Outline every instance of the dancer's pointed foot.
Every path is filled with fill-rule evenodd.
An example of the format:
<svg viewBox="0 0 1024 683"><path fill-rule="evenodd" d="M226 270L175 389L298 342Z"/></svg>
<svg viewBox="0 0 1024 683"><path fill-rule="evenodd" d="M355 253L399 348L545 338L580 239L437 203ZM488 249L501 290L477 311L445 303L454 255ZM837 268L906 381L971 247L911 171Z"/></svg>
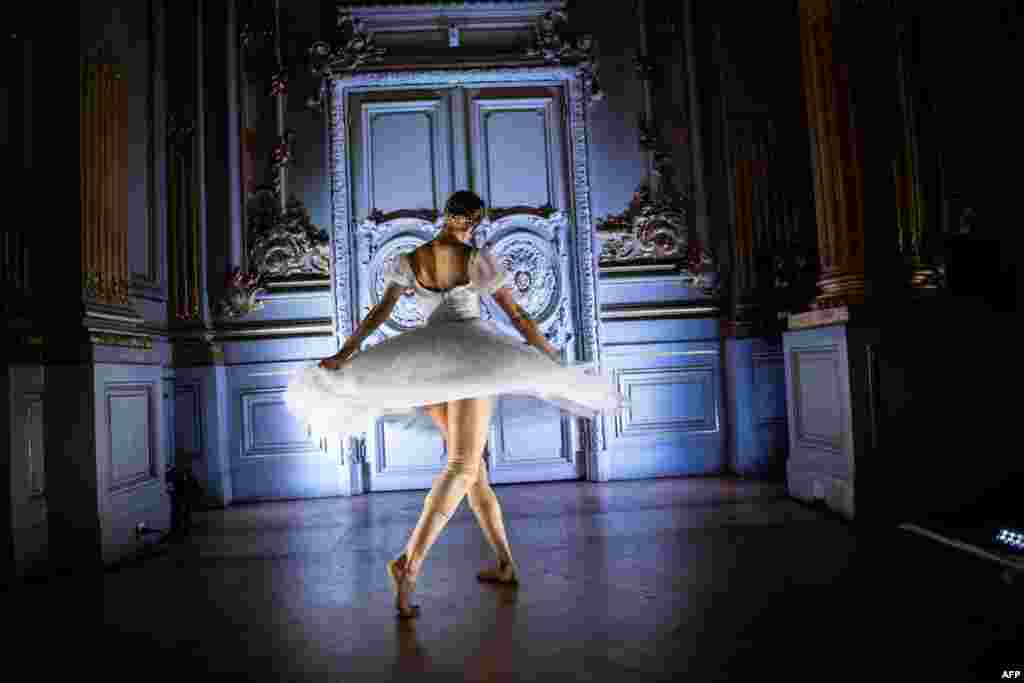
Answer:
<svg viewBox="0 0 1024 683"><path fill-rule="evenodd" d="M415 577L411 572L407 571L405 554L404 553L397 558L389 562L387 566L388 572L391 579L396 596L396 609L400 618L413 618L419 616L419 606L409 604L411 595L415 587Z"/></svg>
<svg viewBox="0 0 1024 683"><path fill-rule="evenodd" d="M517 568L511 560L499 562L496 567L480 571L477 576L478 580L482 582L512 584L514 585L519 583Z"/></svg>

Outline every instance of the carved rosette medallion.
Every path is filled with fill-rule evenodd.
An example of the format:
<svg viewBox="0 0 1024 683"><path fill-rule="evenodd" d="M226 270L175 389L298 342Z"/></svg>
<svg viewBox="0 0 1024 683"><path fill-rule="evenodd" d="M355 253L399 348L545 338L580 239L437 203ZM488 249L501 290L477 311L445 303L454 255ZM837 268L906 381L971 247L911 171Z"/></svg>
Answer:
<svg viewBox="0 0 1024 683"><path fill-rule="evenodd" d="M511 214L495 221L486 221L478 228L477 241L488 244L509 275L506 284L512 291L516 301L538 325L543 335L557 347L563 347L573 338L568 282L567 217L562 212L552 212L548 218L531 214ZM505 318L490 298L485 298L483 307L497 323L506 326Z"/></svg>

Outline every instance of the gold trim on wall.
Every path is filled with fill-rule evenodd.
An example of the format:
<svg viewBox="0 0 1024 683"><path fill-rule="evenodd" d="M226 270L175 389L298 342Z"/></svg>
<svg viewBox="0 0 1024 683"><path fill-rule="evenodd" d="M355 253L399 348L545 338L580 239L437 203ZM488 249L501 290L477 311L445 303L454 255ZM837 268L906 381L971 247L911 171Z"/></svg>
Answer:
<svg viewBox="0 0 1024 683"><path fill-rule="evenodd" d="M125 133L129 118L127 84L118 65L83 63L80 72L80 144L81 262L83 295L87 298L107 304L128 305L128 257L127 250L128 228L128 139Z"/></svg>

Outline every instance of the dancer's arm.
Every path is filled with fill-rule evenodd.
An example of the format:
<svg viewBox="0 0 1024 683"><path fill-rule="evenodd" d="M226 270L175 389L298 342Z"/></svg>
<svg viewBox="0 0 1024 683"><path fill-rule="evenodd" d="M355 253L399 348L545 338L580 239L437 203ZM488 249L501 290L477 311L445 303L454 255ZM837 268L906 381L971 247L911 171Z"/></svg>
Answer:
<svg viewBox="0 0 1024 683"><path fill-rule="evenodd" d="M395 306L402 295L405 288L397 283L391 282L386 289L382 300L372 308L359 324L354 334L350 336L337 354L321 361L320 365L328 369L336 369L353 355L359 348L363 341L381 325L389 319Z"/></svg>
<svg viewBox="0 0 1024 683"><path fill-rule="evenodd" d="M509 318L514 327L522 334L528 343L554 358L558 358L559 350L544 338L535 322L531 320L525 310L516 303L512 291L507 287L502 287L493 293L493 297Z"/></svg>

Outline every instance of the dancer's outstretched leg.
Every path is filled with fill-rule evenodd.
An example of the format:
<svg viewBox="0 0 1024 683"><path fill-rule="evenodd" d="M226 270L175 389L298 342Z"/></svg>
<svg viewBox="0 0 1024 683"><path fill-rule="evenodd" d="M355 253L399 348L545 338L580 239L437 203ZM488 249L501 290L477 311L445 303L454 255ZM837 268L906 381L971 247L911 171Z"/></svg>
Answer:
<svg viewBox="0 0 1024 683"><path fill-rule="evenodd" d="M389 565L389 573L395 583L398 595L397 606L401 616L416 616L416 608L409 604L409 598L421 566L429 550L477 477L480 469L482 452L486 441L492 407L491 398L473 398L449 402L447 406L448 428L448 461L443 471L435 480L432 488L425 501L421 517L407 544L405 553Z"/></svg>

